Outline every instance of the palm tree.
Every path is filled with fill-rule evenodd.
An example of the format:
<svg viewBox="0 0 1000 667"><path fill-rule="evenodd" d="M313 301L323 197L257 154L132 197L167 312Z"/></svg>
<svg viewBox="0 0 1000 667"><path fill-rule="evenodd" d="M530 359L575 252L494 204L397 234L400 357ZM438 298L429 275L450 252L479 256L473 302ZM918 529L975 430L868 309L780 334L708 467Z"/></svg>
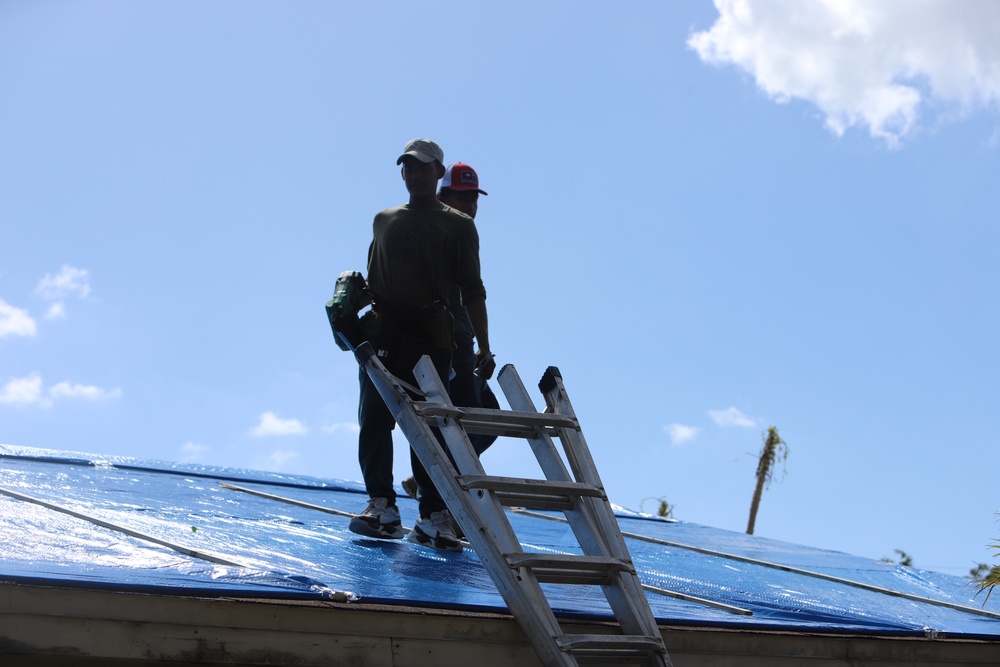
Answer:
<svg viewBox="0 0 1000 667"><path fill-rule="evenodd" d="M1000 584L1000 565L995 565L986 572L982 578L977 578L980 572L987 570L988 565L982 563L978 568L970 573L974 578L974 582L979 588L979 592L986 591L986 600L988 600L990 595L995 587ZM1000 540L995 540L992 548L1000 554Z"/></svg>
<svg viewBox="0 0 1000 667"><path fill-rule="evenodd" d="M752 500L747 530L747 534L753 534L756 517L763 490L772 480L774 463L786 461L788 454L788 445L780 438L776 426L770 426L765 434L763 447L759 458L759 462L756 474L757 482Z"/></svg>

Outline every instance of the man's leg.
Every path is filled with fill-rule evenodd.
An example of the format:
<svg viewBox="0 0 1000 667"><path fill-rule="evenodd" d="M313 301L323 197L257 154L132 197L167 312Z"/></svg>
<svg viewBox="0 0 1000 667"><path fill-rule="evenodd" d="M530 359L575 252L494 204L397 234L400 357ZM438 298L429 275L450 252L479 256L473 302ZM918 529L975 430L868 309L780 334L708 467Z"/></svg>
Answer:
<svg viewBox="0 0 1000 667"><path fill-rule="evenodd" d="M436 487L415 453L411 447L411 465L418 488L417 495L420 517L409 537L411 541L444 550L453 551L461 551L463 547L455 533L453 519ZM439 377L447 378L451 368L451 350L435 350L429 353ZM434 433L444 451L449 451L441 433L435 428Z"/></svg>
<svg viewBox="0 0 1000 667"><path fill-rule="evenodd" d="M360 389L359 414L359 462L369 497L386 497L394 506L396 494L393 485L393 446L392 433L395 423L391 413L365 371L362 367L359 374Z"/></svg>
<svg viewBox="0 0 1000 667"><path fill-rule="evenodd" d="M478 379L475 373L475 354L472 337L456 336L456 344L451 365L455 375L448 384L449 395L454 405L461 407L482 407L479 395Z"/></svg>
<svg viewBox="0 0 1000 667"><path fill-rule="evenodd" d="M359 413L359 461L369 498L369 502L364 511L352 520L349 527L353 532L370 537L393 539L401 539L404 535L395 501L396 495L393 486L393 452L392 433L394 419L365 370L361 367L359 376L360 388Z"/></svg>
<svg viewBox="0 0 1000 667"><path fill-rule="evenodd" d="M464 407L499 409L499 403L486 383L475 372L475 355L472 337L465 341L456 336L456 350L452 363L452 367L455 373L449 385L449 393L454 405ZM477 455L481 454L496 440L496 436L480 434L473 434L468 437Z"/></svg>
<svg viewBox="0 0 1000 667"><path fill-rule="evenodd" d="M474 373L475 356L472 346L472 338L468 339L467 346L456 334L456 349L453 355L449 372L441 376L446 383L449 396L453 405L460 407L480 407L477 388L479 380ZM402 485L407 494L414 498L418 498L416 474L414 476L403 480ZM413 469L416 470L420 463L413 458L411 459ZM447 379L451 371L455 372L449 383ZM479 436L469 436L475 446L475 439Z"/></svg>
<svg viewBox="0 0 1000 667"><path fill-rule="evenodd" d="M444 502L421 462L411 447L411 463L418 488L418 500L420 508L420 515L426 517L432 513L447 508ZM432 350L429 355L439 376L447 379L451 366L451 357L450 350ZM419 356L415 355L400 355L404 356L415 356L414 363L410 365L410 371L406 376L398 375L408 381L416 382L412 375L412 368ZM434 428L434 433L445 452L448 453L448 448L442 436L438 430Z"/></svg>
<svg viewBox="0 0 1000 667"><path fill-rule="evenodd" d="M480 389L479 393L480 401L479 407L498 410L500 409L499 402L486 381L476 376L476 381L479 385ZM470 437L472 443L477 456L481 455L497 439L497 435L477 434Z"/></svg>

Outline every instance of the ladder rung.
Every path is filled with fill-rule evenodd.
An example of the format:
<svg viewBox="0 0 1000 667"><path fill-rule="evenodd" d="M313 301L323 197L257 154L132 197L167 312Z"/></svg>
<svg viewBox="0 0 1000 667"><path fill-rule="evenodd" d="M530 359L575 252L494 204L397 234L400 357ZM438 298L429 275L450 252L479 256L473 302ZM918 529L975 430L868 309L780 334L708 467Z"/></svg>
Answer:
<svg viewBox="0 0 1000 667"><path fill-rule="evenodd" d="M550 427L537 427L521 424L501 425L491 422L481 422L464 419L461 424L468 435L487 435L511 438L529 439L535 437L540 431L552 437L558 437L558 431Z"/></svg>
<svg viewBox="0 0 1000 667"><path fill-rule="evenodd" d="M541 480L485 475L465 475L458 478L464 489L474 489L478 488L499 491L513 491L529 493L534 491L540 493L558 493L583 497L594 497L606 499L605 492L599 487L587 483L569 482L554 480Z"/></svg>
<svg viewBox="0 0 1000 667"><path fill-rule="evenodd" d="M414 408L418 415L426 419L436 417L448 417L461 421L466 431L475 433L477 428L488 428L510 430L532 434L539 428L568 428L579 430L579 423L574 417L560 414L459 407L443 404L424 402L416 402Z"/></svg>
<svg viewBox="0 0 1000 667"><path fill-rule="evenodd" d="M564 511L573 509L574 504L571 497L564 495L546 495L505 492L496 492L496 499L502 506L525 509L543 510Z"/></svg>
<svg viewBox="0 0 1000 667"><path fill-rule="evenodd" d="M622 572L634 574L635 571L631 563L612 557L596 556L560 555L532 553L509 553L504 555L512 569L529 568L540 583L602 585L610 585L616 573Z"/></svg>
<svg viewBox="0 0 1000 667"><path fill-rule="evenodd" d="M581 497L591 497L606 499L606 495L602 488L589 484L548 480L534 480L492 476L470 475L457 478L464 490L480 489L495 491L499 502L504 506L540 509L569 510L574 506L574 499Z"/></svg>
<svg viewBox="0 0 1000 667"><path fill-rule="evenodd" d="M561 650L571 653L580 662L599 662L605 664L615 662L630 663L634 664L637 659L647 658L650 654L665 654L665 648L660 637L637 635L617 635L581 634L579 635L563 635L555 637L555 641Z"/></svg>
<svg viewBox="0 0 1000 667"><path fill-rule="evenodd" d="M656 662L651 661L651 652L645 651L628 652L616 651L603 652L598 650L593 652L572 652L576 665L639 665L664 664L661 661L665 653L659 655Z"/></svg>

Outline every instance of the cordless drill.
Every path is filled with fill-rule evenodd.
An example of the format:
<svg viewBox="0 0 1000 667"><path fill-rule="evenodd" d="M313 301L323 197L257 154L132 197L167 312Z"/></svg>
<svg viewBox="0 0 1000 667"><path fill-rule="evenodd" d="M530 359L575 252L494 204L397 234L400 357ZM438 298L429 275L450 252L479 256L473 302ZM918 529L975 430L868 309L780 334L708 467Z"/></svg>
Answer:
<svg viewBox="0 0 1000 667"><path fill-rule="evenodd" d="M360 329L357 314L360 310L372 302L363 275L356 271L344 271L339 276L336 282L333 298L326 303L326 309L330 325L337 345L344 351L348 351L354 348L360 341Z"/></svg>

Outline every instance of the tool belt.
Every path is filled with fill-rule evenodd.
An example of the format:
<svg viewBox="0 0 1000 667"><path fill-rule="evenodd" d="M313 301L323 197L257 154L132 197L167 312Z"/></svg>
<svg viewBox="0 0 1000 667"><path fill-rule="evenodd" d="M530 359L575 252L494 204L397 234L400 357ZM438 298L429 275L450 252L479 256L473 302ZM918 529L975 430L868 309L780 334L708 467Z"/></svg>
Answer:
<svg viewBox="0 0 1000 667"><path fill-rule="evenodd" d="M445 303L438 301L420 306L410 306L391 304L383 299L377 297L373 300L372 309L361 318L362 333L367 337L377 338L404 336L430 348L452 349L454 341L454 319Z"/></svg>

